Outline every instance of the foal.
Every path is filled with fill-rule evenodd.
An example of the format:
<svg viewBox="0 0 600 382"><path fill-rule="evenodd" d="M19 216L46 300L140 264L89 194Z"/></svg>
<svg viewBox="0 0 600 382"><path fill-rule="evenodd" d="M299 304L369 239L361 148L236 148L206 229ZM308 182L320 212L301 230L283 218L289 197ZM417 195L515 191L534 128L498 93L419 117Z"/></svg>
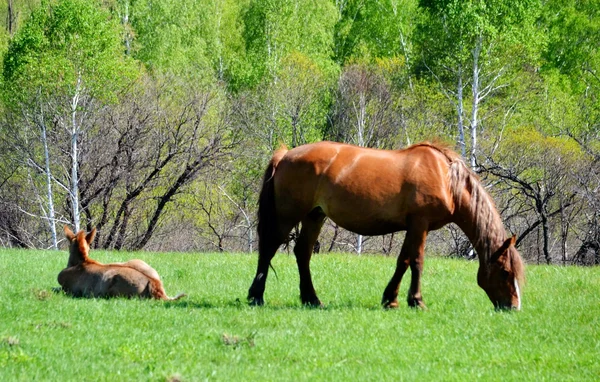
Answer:
<svg viewBox="0 0 600 382"><path fill-rule="evenodd" d="M90 232L79 231L76 235L66 225L63 232L70 243L69 252L70 254L67 267L58 274L58 281L65 292L77 297L115 297L119 296L130 297L151 298L166 300L176 300L186 295L182 293L172 298L168 297L158 274L155 270L143 261L137 259L122 263L102 264L88 257L89 247L95 236L96 232L95 228Z"/></svg>

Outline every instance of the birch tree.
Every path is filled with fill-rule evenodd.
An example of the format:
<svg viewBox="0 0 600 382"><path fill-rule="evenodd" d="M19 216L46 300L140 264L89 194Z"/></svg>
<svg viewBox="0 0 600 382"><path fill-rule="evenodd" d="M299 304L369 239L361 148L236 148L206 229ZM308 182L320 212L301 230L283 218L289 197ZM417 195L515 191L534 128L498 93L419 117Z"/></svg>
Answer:
<svg viewBox="0 0 600 382"><path fill-rule="evenodd" d="M47 178L49 211L52 211L52 182L56 182L64 191L70 201L70 221L76 231L80 228L81 215L79 196L79 171L82 134L87 134L90 127L90 116L102 105L113 101L119 89L127 84L135 75L135 68L122 52L121 27L98 2L79 0L65 0L58 2L48 1L35 11L11 42L4 60L4 93L8 108L39 126L44 155L44 168ZM49 136L57 147L48 147ZM49 167L50 162L58 164L54 170ZM31 163L38 162L33 157Z"/></svg>
<svg viewBox="0 0 600 382"><path fill-rule="evenodd" d="M457 121L457 143L464 158L469 160L472 168L477 166L478 136L481 126L481 106L486 99L495 95L515 79L515 70L520 65L531 62L537 57L544 40L542 35L535 27L535 21L538 16L541 4L536 0L526 0L512 1L500 0L488 2L480 1L458 1L450 0L438 1L422 0L420 4L426 12L427 18L420 27L420 44L423 64L427 70L439 84L441 89L455 109ZM467 127L470 131L470 140L464 135Z"/></svg>

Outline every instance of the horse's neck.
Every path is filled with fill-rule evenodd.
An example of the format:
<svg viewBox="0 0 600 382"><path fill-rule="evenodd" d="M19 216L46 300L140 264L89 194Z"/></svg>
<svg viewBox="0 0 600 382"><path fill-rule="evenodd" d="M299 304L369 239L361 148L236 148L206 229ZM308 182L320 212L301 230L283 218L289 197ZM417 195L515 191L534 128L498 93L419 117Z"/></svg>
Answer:
<svg viewBox="0 0 600 382"><path fill-rule="evenodd" d="M486 263L489 258L502 244L504 237L503 226L497 222L483 227L474 219L463 219L458 225L465 234L473 246L481 263Z"/></svg>
<svg viewBox="0 0 600 382"><path fill-rule="evenodd" d="M67 267L70 267L79 265L84 263L85 262L93 261L88 258L88 256L83 254L78 251L71 251L70 254Z"/></svg>

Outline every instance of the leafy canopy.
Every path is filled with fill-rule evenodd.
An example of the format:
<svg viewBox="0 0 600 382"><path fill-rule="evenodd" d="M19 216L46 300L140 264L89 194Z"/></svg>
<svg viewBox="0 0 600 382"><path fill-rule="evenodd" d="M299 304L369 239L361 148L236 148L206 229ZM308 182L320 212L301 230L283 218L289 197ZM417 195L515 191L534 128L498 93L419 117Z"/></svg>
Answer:
<svg viewBox="0 0 600 382"><path fill-rule="evenodd" d="M23 99L40 92L47 97L55 93L64 94L73 94L76 88L85 88L92 96L109 99L117 88L124 85L126 79L134 76L136 72L134 62L123 54L120 25L97 1L81 0L63 0L61 1L44 1L40 7L34 11L23 27L18 32L10 43L4 59L3 75L8 95L13 99Z"/></svg>

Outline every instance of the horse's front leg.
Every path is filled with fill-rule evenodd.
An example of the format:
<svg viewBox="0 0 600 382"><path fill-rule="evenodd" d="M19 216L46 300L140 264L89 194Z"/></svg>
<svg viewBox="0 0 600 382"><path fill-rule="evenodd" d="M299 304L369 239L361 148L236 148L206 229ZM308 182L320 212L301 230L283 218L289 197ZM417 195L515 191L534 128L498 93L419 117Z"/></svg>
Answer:
<svg viewBox="0 0 600 382"><path fill-rule="evenodd" d="M409 256L407 246L407 241L405 238L400 254L397 259L397 264L395 272L384 291L382 299L382 305L386 308L398 308L398 303L397 298L399 291L401 280L409 265Z"/></svg>
<svg viewBox="0 0 600 382"><path fill-rule="evenodd" d="M425 242L427 235L427 222L412 222L407 231L405 239L399 256L397 262L397 266L395 272L383 293L382 305L387 308L398 308L398 303L397 298L402 277L410 265L411 271L411 284L408 294L408 304L412 307L420 307L425 308L422 299L420 284L424 253Z"/></svg>
<svg viewBox="0 0 600 382"><path fill-rule="evenodd" d="M316 307L322 306L322 302L318 299L313 284L310 269L310 262L315 244L321 229L325 216L320 209L314 209L302 222L302 228L297 240L294 250L298 267L300 280L300 294L301 300L304 305Z"/></svg>
<svg viewBox="0 0 600 382"><path fill-rule="evenodd" d="M411 277L411 283L410 287L408 291L407 302L410 307L426 309L426 307L422 300L421 287L421 277L423 269L424 251L420 251L415 257L410 259Z"/></svg>

